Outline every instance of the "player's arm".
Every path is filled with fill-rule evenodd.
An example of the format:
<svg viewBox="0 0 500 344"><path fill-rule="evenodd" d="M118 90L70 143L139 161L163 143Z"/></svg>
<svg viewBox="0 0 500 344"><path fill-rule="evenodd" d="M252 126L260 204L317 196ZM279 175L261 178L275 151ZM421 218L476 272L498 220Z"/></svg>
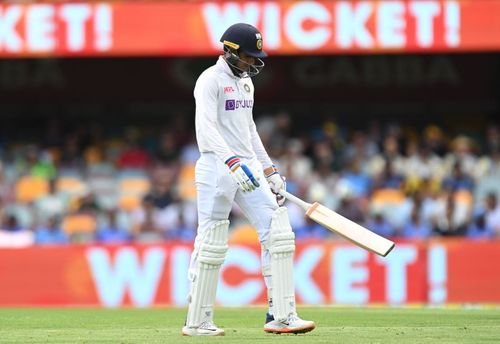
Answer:
<svg viewBox="0 0 500 344"><path fill-rule="evenodd" d="M228 167L237 184L241 187L243 191L253 191L259 184L252 172L248 167L240 162L240 160L229 147L219 131L217 123L218 90L217 83L213 82L201 82L195 86L196 111L199 122L199 127L198 138L204 146L215 153Z"/></svg>
<svg viewBox="0 0 500 344"><path fill-rule="evenodd" d="M279 173L277 169L270 158L263 144L257 131L256 126L252 119L250 126L251 138L253 149L258 159L261 163L263 167L263 171L266 178L272 190L275 194L279 195L280 191L286 191L286 184L284 179Z"/></svg>

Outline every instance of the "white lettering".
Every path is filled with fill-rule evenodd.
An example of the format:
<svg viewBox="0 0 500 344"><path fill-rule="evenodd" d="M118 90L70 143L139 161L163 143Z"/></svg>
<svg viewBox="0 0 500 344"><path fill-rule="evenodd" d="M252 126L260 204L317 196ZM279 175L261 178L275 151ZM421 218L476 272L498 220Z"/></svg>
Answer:
<svg viewBox="0 0 500 344"><path fill-rule="evenodd" d="M0 51L4 49L9 52L17 52L21 51L22 47L22 41L15 28L21 16L22 12L21 7L17 5L11 5L13 6L4 7L0 6ZM6 9L2 14L2 8Z"/></svg>
<svg viewBox="0 0 500 344"><path fill-rule="evenodd" d="M324 45L329 39L331 35L331 29L326 27L331 21L331 16L327 9L322 4L305 0L294 5L289 9L285 18L285 32L289 40L298 47L305 49L317 49ZM315 28L306 30L302 27L305 20L311 20L319 24L323 24L323 27L316 26Z"/></svg>
<svg viewBox="0 0 500 344"><path fill-rule="evenodd" d="M280 8L277 3L267 3L264 5L263 20L263 41L264 51L266 48L275 49L279 48L281 44L281 33L280 29L281 27Z"/></svg>
<svg viewBox="0 0 500 344"><path fill-rule="evenodd" d="M56 43L54 35L55 28L54 19L54 7L51 5L40 4L29 6L26 17L26 43L30 50L36 52L46 52L54 50Z"/></svg>
<svg viewBox="0 0 500 344"><path fill-rule="evenodd" d="M61 18L66 22L67 30L67 37L66 37L68 48L69 50L74 52L83 50L85 43L85 25L86 21L90 18L91 14L90 6L85 4L67 4L62 7L60 14Z"/></svg>
<svg viewBox="0 0 500 344"><path fill-rule="evenodd" d="M254 251L246 247L240 246L235 246L228 251L225 264L223 266L222 265L217 293L217 299L221 304L228 305L243 305L251 303L260 295L265 288L262 278L249 278L242 281L236 286L228 284L224 279L224 270L233 265L237 266L240 269L249 274L256 274L260 273L260 258Z"/></svg>
<svg viewBox="0 0 500 344"><path fill-rule="evenodd" d="M429 283L428 299L430 303L439 304L446 302L447 298L447 252L446 247L440 245L430 246L428 253L428 258L427 267Z"/></svg>
<svg viewBox="0 0 500 344"><path fill-rule="evenodd" d="M332 260L333 272L331 276L333 280L331 284L333 288L334 301L338 303L351 304L363 304L369 302L369 289L365 286L359 286L360 283L367 284L369 273L366 263L368 258L368 252L358 247L344 247L342 248L337 248L332 256ZM355 282L358 286L352 286Z"/></svg>
<svg viewBox="0 0 500 344"><path fill-rule="evenodd" d="M101 51L106 51L111 49L113 43L112 36L112 9L110 5L104 4L100 4L95 7L94 21L95 25L95 46L96 50Z"/></svg>
<svg viewBox="0 0 500 344"><path fill-rule="evenodd" d="M220 5L215 3L209 3L202 5L202 12L211 43L214 48L223 48L219 40L227 28L235 23L242 22L256 26L260 15L259 5L257 3L251 2L242 5L238 3L232 2Z"/></svg>
<svg viewBox="0 0 500 344"><path fill-rule="evenodd" d="M405 32L406 22L404 18L404 14L405 8L403 3L398 1L386 1L379 4L377 19L377 31L378 41L381 46L385 48L396 48L403 47L406 42Z"/></svg>
<svg viewBox="0 0 500 344"><path fill-rule="evenodd" d="M398 245L391 254L386 257L377 256L377 262L386 267L386 293L387 301L393 304L400 304L406 301L407 297L407 266L415 262L417 258L417 249L413 246Z"/></svg>
<svg viewBox="0 0 500 344"><path fill-rule="evenodd" d="M367 1L363 1L356 4L353 4L347 1L342 1L337 4L336 11L336 38L338 45L342 48L352 48L356 43L359 47L366 48L371 48L374 44L373 39L366 27L366 23L373 11L373 4Z"/></svg>
<svg viewBox="0 0 500 344"><path fill-rule="evenodd" d="M187 298L189 291L189 282L187 274L189 268L191 251L186 248L182 247L177 247L171 252L170 267L170 280L172 303L177 306L183 306L187 304Z"/></svg>
<svg viewBox="0 0 500 344"><path fill-rule="evenodd" d="M434 27L433 22L435 17L439 14L440 10L439 5L435 2L426 1L424 2L414 2L410 3L410 11L416 19L416 36L417 44L422 47L430 47L433 45L434 35Z"/></svg>
<svg viewBox="0 0 500 344"><path fill-rule="evenodd" d="M99 298L102 304L108 307L117 307L121 305L126 291L129 290L129 295L134 306L143 307L149 306L153 304L160 278L162 274L166 254L163 248L150 248L144 251L143 265L141 268L137 251L131 248L121 248L115 253L114 265L111 261L109 252L103 248L90 248L86 254Z"/></svg>
<svg viewBox="0 0 500 344"><path fill-rule="evenodd" d="M324 249L319 246L311 246L302 251L301 255L295 259L295 263L294 276L296 292L306 304L319 304L323 302L325 298L323 293L311 276L312 272L321 259L324 253Z"/></svg>
<svg viewBox="0 0 500 344"><path fill-rule="evenodd" d="M460 35L460 5L455 1L448 0L445 4L445 18L446 34L445 36L447 44L451 47L455 47L459 45L461 40Z"/></svg>

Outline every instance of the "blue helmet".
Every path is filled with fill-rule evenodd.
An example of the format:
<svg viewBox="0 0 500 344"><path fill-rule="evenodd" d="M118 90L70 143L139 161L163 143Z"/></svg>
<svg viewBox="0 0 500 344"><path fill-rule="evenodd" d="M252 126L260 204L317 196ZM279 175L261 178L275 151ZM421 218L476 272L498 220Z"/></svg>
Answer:
<svg viewBox="0 0 500 344"><path fill-rule="evenodd" d="M262 49L262 36L258 29L249 24L243 23L238 23L231 26L225 31L220 40L224 45L239 51L241 51L250 56L257 58L264 58L268 56Z"/></svg>
<svg viewBox="0 0 500 344"><path fill-rule="evenodd" d="M243 23L238 23L231 26L225 31L220 40L224 46L224 55L228 63L232 68L237 70L240 72L240 76L252 76L257 75L264 66L264 62L260 59L268 56L262 49L263 45L262 36L258 29L249 24ZM240 59L239 54L242 52L256 59L257 63L255 64L248 64L246 71L238 66L238 62L247 63Z"/></svg>

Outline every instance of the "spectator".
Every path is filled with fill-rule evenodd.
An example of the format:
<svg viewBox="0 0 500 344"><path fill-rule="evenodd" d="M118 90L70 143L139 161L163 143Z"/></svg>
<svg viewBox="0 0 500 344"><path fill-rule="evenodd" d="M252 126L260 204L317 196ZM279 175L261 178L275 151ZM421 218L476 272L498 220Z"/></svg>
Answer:
<svg viewBox="0 0 500 344"><path fill-rule="evenodd" d="M380 174L384 169L387 161L391 161L396 171L401 172L404 170L404 166L405 160L401 155L399 151L399 144L396 138L391 136L385 138L383 146L383 150L382 154L378 154L371 157L365 165L363 169L365 171L372 177Z"/></svg>
<svg viewBox="0 0 500 344"><path fill-rule="evenodd" d="M366 161L370 158L378 153L378 149L376 143L371 140L364 132L360 131L356 131L352 136L352 138L345 150L345 159L348 161L356 159L360 159L362 161Z"/></svg>
<svg viewBox="0 0 500 344"><path fill-rule="evenodd" d="M376 176L374 184L374 189L402 189L404 178L400 173L396 172L392 161L387 160L385 166L384 170L382 171L380 175Z"/></svg>
<svg viewBox="0 0 500 344"><path fill-rule="evenodd" d="M179 203L169 206L174 216L172 223L169 227L165 233L165 239L168 240L193 241L196 235L196 227L194 224L190 224L186 221L184 213L185 213L183 205L179 201Z"/></svg>
<svg viewBox="0 0 500 344"><path fill-rule="evenodd" d="M485 156L482 159L484 166L483 171L484 169L484 175L486 175L498 178L500 177L500 149L497 149L492 151L491 155Z"/></svg>
<svg viewBox="0 0 500 344"><path fill-rule="evenodd" d="M424 239L430 237L432 233L432 228L429 223L422 221L420 214L419 207L414 207L413 212L412 210L410 221L406 223L404 227L402 232L402 236L406 238L419 239Z"/></svg>
<svg viewBox="0 0 500 344"><path fill-rule="evenodd" d="M119 243L123 243L127 242L131 239L131 235L126 231L118 226L117 221L117 217L116 210L112 209L107 211L107 219L106 224L98 229L96 234L96 238L98 242L112 244Z"/></svg>
<svg viewBox="0 0 500 344"><path fill-rule="evenodd" d="M494 238L495 234L492 228L487 225L485 218L485 214L478 215L467 229L466 236L471 239L483 239Z"/></svg>
<svg viewBox="0 0 500 344"><path fill-rule="evenodd" d="M179 157L179 150L176 144L176 138L173 133L169 132L164 132L160 137L159 146L155 155L155 161L160 164L168 165L177 164Z"/></svg>
<svg viewBox="0 0 500 344"><path fill-rule="evenodd" d="M288 177L288 189L309 201L319 201L358 223L365 223L367 209L379 210L392 229L407 237L425 237L429 226L439 235L467 235L471 237L489 237L490 230L500 236L500 213L496 195L500 190L500 159L498 127L495 122L473 136L481 137L480 146L461 134L446 137L438 126L429 125L422 132L402 127L398 124L382 127L375 122L361 131L353 131L354 125L342 125L329 114L319 128L298 127L304 123L284 112L277 116L267 116L264 121L259 121L259 131L264 130L262 140L267 140L281 171ZM33 139L44 144L36 145L20 142L7 131L0 141L0 213L2 233L16 233L33 227L37 230L35 234L50 237L57 226L52 218L60 217L73 226L83 226L77 215L91 214L94 224L103 207L113 210L122 201L117 186L121 172L117 167L147 169L151 169L148 151L154 152L155 168L150 176L152 188L138 210L128 210L118 214L128 217L139 240L189 240L195 230L192 198L178 199L179 185L192 185L192 169L199 155L188 120L178 116L165 122L165 127L157 128L145 124L140 128L126 129L124 139L111 131L119 130L121 134L123 126L116 124L106 127L105 122L90 125L86 122L74 131L65 121L51 122ZM96 196L91 193L76 201L63 199L55 189L54 178L66 168L72 169ZM31 191L29 184L17 184L20 176L35 175L49 179L49 192L32 203L20 202L22 192ZM290 219L294 228L316 237L314 224L305 222L302 210L288 203ZM103 239L124 233L111 231L117 228L116 224L110 227L97 227ZM471 221L471 206L478 203L478 197L484 197L484 206ZM391 188L384 194L388 203L377 204L378 199L378 188ZM234 221L241 221L242 214L234 211ZM95 232L87 231L89 240L96 239ZM421 194L421 199L403 196ZM301 136L291 136L298 128ZM178 171L183 171L183 179L179 180ZM134 209L136 203L132 202L126 206ZM50 147L50 155L45 153L45 147ZM405 147L407 158L401 154ZM421 217L415 215L418 207ZM383 150L378 154L378 144ZM478 158L477 152L485 154Z"/></svg>
<svg viewBox="0 0 500 344"><path fill-rule="evenodd" d="M368 229L384 237L392 237L396 234L395 230L392 226L385 218L382 213L376 213L373 217L369 219L366 225Z"/></svg>
<svg viewBox="0 0 500 344"><path fill-rule="evenodd" d="M60 159L60 168L68 168L79 169L83 168L84 162L82 155L82 151L80 145L80 139L76 133L70 133L67 137L65 141L63 148L62 146L62 151Z"/></svg>
<svg viewBox="0 0 500 344"><path fill-rule="evenodd" d="M136 168L143 169L147 167L150 162L150 158L148 154L145 149L140 146L138 141L139 137L139 132L134 128L128 128L125 134L126 146L124 150L121 154L118 159L118 166L121 168Z"/></svg>
<svg viewBox="0 0 500 344"><path fill-rule="evenodd" d="M294 228L294 231L296 239L326 239L332 237L332 233L320 225L308 218L306 218L304 225L299 227Z"/></svg>
<svg viewBox="0 0 500 344"><path fill-rule="evenodd" d="M422 144L430 149L430 151L440 157L444 157L447 152L446 143L445 137L442 131L438 126L434 125L429 125L424 129L423 136L423 140Z"/></svg>
<svg viewBox="0 0 500 344"><path fill-rule="evenodd" d="M474 144L471 139L462 135L460 135L454 139L451 144L452 151L448 153L445 159L445 163L447 167L447 172L452 174L455 167L458 162L461 169L465 174L469 175L473 175L475 172L477 159L473 152L473 148Z"/></svg>
<svg viewBox="0 0 500 344"><path fill-rule="evenodd" d="M321 163L316 170L307 178L298 179L300 182L302 189L307 190L307 197L321 203L330 208L336 208L339 202L338 197L339 192L331 192L334 190L340 185L336 174L327 166ZM291 187L289 190L293 192L293 186L297 183L293 183L294 178L291 180L287 178L287 188ZM306 181L308 185L304 185Z"/></svg>
<svg viewBox="0 0 500 344"><path fill-rule="evenodd" d="M418 153L409 155L405 167L406 171L405 172L408 176L412 176L421 180L438 178L442 174L441 170L442 162L438 155L434 154L429 147L424 145L417 148ZM416 142L414 142L409 145L416 145Z"/></svg>
<svg viewBox="0 0 500 344"><path fill-rule="evenodd" d="M67 210L67 202L62 195L56 193L56 183L54 179L50 179L49 184L48 193L44 195L37 199L34 203L36 213L37 223L48 223L49 218L56 217L62 217Z"/></svg>
<svg viewBox="0 0 500 344"><path fill-rule="evenodd" d="M51 216L46 220L46 224L38 227L35 231L35 240L36 244L42 245L61 244L65 244L69 242L69 237L61 230L59 218L55 216Z"/></svg>
<svg viewBox="0 0 500 344"><path fill-rule="evenodd" d="M339 164L335 158L334 153L331 147L327 141L321 141L314 144L313 158L313 162L315 167L324 166L332 170L338 170Z"/></svg>
<svg viewBox="0 0 500 344"><path fill-rule="evenodd" d="M164 233L163 227L163 223L161 215L156 209L154 201L152 197L148 195L149 196L144 197L141 208L137 209L132 215L132 229L135 239L140 242L151 242L162 241Z"/></svg>
<svg viewBox="0 0 500 344"><path fill-rule="evenodd" d="M5 167L5 166L0 159L0 209L2 209L2 206L5 201L12 201L13 190L14 186L9 181L6 174Z"/></svg>
<svg viewBox="0 0 500 344"><path fill-rule="evenodd" d="M363 210L356 199L353 198L349 190L345 190L345 192L342 196L339 207L337 208L337 212L341 215L357 223L364 223L365 221L364 211Z"/></svg>
<svg viewBox="0 0 500 344"><path fill-rule="evenodd" d="M92 192L87 192L84 196L79 199L77 208L79 212L85 212L90 213L95 215L99 212L100 208L95 196L96 195Z"/></svg>
<svg viewBox="0 0 500 344"><path fill-rule="evenodd" d="M34 237L33 232L24 228L19 225L16 217L8 214L0 229L0 248L18 248L30 246L34 243Z"/></svg>
<svg viewBox="0 0 500 344"><path fill-rule="evenodd" d="M28 146L26 154L26 161L27 165L26 169L34 176L39 177L46 179L50 179L54 178L56 174L56 170L51 160L50 156L46 151L41 154L42 157L40 159L38 148L35 146Z"/></svg>
<svg viewBox="0 0 500 344"><path fill-rule="evenodd" d="M492 155L497 152L500 151L500 130L498 126L496 125L491 125L486 128L486 139L485 144L483 150L486 154L491 155Z"/></svg>
<svg viewBox="0 0 500 344"><path fill-rule="evenodd" d="M461 164L457 162L454 165L453 170L451 176L447 177L443 180L443 188L445 188L457 191L460 190L466 190L472 192L474 188L474 182L472 178L467 174L463 170Z"/></svg>
<svg viewBox="0 0 500 344"><path fill-rule="evenodd" d="M149 197L154 206L159 209L163 209L173 202L173 188L176 176L175 171L171 168L164 167L160 167L153 171L152 182L152 189L146 197Z"/></svg>
<svg viewBox="0 0 500 344"><path fill-rule="evenodd" d="M486 205L485 220L486 226L492 229L496 236L500 236L500 206L498 203L496 194L493 193L489 193L486 198Z"/></svg>
<svg viewBox="0 0 500 344"><path fill-rule="evenodd" d="M344 183L351 191L353 197L358 198L366 198L371 191L371 178L365 173L361 169L360 159L355 159L350 162L346 171L342 173L340 178L339 183Z"/></svg>
<svg viewBox="0 0 500 344"><path fill-rule="evenodd" d="M457 207L453 198L453 192L444 190L444 197L440 206L432 218L433 231L443 236L455 236L464 234L467 226L467 224L463 219L463 217L460 211L457 211Z"/></svg>
<svg viewBox="0 0 500 344"><path fill-rule="evenodd" d="M283 155L279 160L278 169L285 171L289 171L292 173L286 177L293 180L301 180L311 175L312 169L312 163L310 159L303 154L304 148L303 144L300 140L296 139L289 139L286 145L285 153Z"/></svg>

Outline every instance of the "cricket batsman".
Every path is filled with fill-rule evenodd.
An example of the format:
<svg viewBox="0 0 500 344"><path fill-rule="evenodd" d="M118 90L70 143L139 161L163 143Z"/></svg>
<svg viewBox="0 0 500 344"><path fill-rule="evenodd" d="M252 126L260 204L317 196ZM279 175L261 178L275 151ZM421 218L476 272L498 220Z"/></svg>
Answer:
<svg viewBox="0 0 500 344"><path fill-rule="evenodd" d="M190 285L189 303L186 323L182 330L184 336L224 336L224 330L216 326L213 321L217 284L220 268L224 261L228 247L228 218L233 202L237 203L245 215L257 230L262 252L262 270L268 293L269 309L264 330L270 333L306 333L316 328L314 322L302 320L297 316L293 277L293 256L295 248L294 234L290 226L286 207L279 207L276 195L285 188L285 183L269 157L257 132L253 118L254 88L251 78L259 73L265 65L262 59L268 55L262 50L263 42L261 33L250 24L239 23L231 26L222 34L223 52L216 64L205 70L197 80L194 91L196 106L196 137L201 156L197 162L195 176L197 190L198 228L188 274Z"/></svg>

